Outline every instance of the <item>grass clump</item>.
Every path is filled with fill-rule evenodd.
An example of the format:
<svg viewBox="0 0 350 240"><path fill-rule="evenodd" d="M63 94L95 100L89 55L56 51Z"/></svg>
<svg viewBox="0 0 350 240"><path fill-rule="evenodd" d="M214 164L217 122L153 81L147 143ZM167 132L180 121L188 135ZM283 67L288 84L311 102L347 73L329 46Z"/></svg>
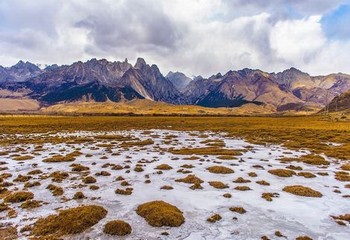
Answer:
<svg viewBox="0 0 350 240"><path fill-rule="evenodd" d="M340 225L346 225L345 221L346 222L349 224L350 224L350 214L343 214L345 215L334 216L330 216Z"/></svg>
<svg viewBox="0 0 350 240"><path fill-rule="evenodd" d="M5 197L4 202L17 203L26 201L34 198L34 194L30 192L24 191L17 191L19 192L14 192L9 195Z"/></svg>
<svg viewBox="0 0 350 240"><path fill-rule="evenodd" d="M167 185L162 186L160 189L163 190L172 190L173 188L174 187Z"/></svg>
<svg viewBox="0 0 350 240"><path fill-rule="evenodd" d="M37 208L41 206L41 202L36 200L26 200L28 201L23 202L20 207L23 209L32 209Z"/></svg>
<svg viewBox="0 0 350 240"><path fill-rule="evenodd" d="M131 195L133 191L133 188L126 188L125 190L123 189L116 189L115 193L117 194L124 195Z"/></svg>
<svg viewBox="0 0 350 240"><path fill-rule="evenodd" d="M243 207L239 207L235 206L237 207L230 207L229 210L233 212L237 212L236 213L242 214L246 213L246 211Z"/></svg>
<svg viewBox="0 0 350 240"><path fill-rule="evenodd" d="M339 171L340 172L336 172L335 175L335 179L339 181L346 182L350 181L350 176L349 172Z"/></svg>
<svg viewBox="0 0 350 240"><path fill-rule="evenodd" d="M222 219L222 218L219 214L215 214L211 216L207 219L208 222L213 223L214 223Z"/></svg>
<svg viewBox="0 0 350 240"><path fill-rule="evenodd" d="M245 151L243 150L239 150L225 149L218 147L205 147L201 148L190 148L174 149L170 149L169 152L173 154L180 155L216 155L225 156L223 155L238 156L243 154L241 153Z"/></svg>
<svg viewBox="0 0 350 240"><path fill-rule="evenodd" d="M43 162L51 163L54 162L70 162L75 161L76 157L81 155L82 153L78 151L75 151L66 155L55 155L49 158L43 160Z"/></svg>
<svg viewBox="0 0 350 240"><path fill-rule="evenodd" d="M283 191L296 195L300 196L309 197L315 197L319 198L323 196L321 193L308 187L307 187L300 185L294 185L290 186L287 186L283 188Z"/></svg>
<svg viewBox="0 0 350 240"><path fill-rule="evenodd" d="M176 179L175 182L180 182L190 184L198 184L203 183L203 180L194 175L188 175L184 178L180 179Z"/></svg>
<svg viewBox="0 0 350 240"><path fill-rule="evenodd" d="M103 232L106 234L118 236L124 236L130 234L132 231L131 225L126 222L121 220L114 220L106 223L106 224L104 227Z"/></svg>
<svg viewBox="0 0 350 240"><path fill-rule="evenodd" d="M73 197L73 199L78 200L86 198L84 194L81 192L79 191L75 193Z"/></svg>
<svg viewBox="0 0 350 240"><path fill-rule="evenodd" d="M87 171L91 169L90 168L82 165L80 164L74 164L70 165L72 167L72 171L77 172Z"/></svg>
<svg viewBox="0 0 350 240"><path fill-rule="evenodd" d="M346 171L350 171L350 163L346 163L348 164L343 164L341 167L342 170Z"/></svg>
<svg viewBox="0 0 350 240"><path fill-rule="evenodd" d="M231 198L233 196L229 193L226 193L222 195L224 196L222 197L227 198Z"/></svg>
<svg viewBox="0 0 350 240"><path fill-rule="evenodd" d="M223 183L224 182L216 181L211 181L210 180L209 185L217 189L224 189L229 187L228 185Z"/></svg>
<svg viewBox="0 0 350 240"><path fill-rule="evenodd" d="M168 226L171 227L178 227L182 225L185 221L183 214L177 207L163 201L152 201L139 205L136 210L137 214L144 218L148 224L154 227Z"/></svg>
<svg viewBox="0 0 350 240"><path fill-rule="evenodd" d="M270 184L270 183L264 180L260 180L255 182L258 184L264 186L269 186Z"/></svg>
<svg viewBox="0 0 350 240"><path fill-rule="evenodd" d="M45 218L40 219L35 222L31 234L37 236L46 236L50 235L59 236L70 234L77 234L82 232L96 224L107 215L107 211L103 207L94 205L88 206L82 206L74 208L63 210L55 215L51 215Z"/></svg>
<svg viewBox="0 0 350 240"><path fill-rule="evenodd" d="M242 177L238 177L237 179L232 182L237 183L247 183L252 182L250 180L246 179L245 179Z"/></svg>
<svg viewBox="0 0 350 240"><path fill-rule="evenodd" d="M96 179L95 178L91 176L88 176L83 179L83 183L88 184L96 183Z"/></svg>
<svg viewBox="0 0 350 240"><path fill-rule="evenodd" d="M52 173L48 176L51 177L53 182L57 182L60 183L64 180L69 177L69 174L65 172L56 171Z"/></svg>
<svg viewBox="0 0 350 240"><path fill-rule="evenodd" d="M293 170L285 169L271 169L273 170L269 170L268 173L281 177L291 177L296 174Z"/></svg>
<svg viewBox="0 0 350 240"><path fill-rule="evenodd" d="M247 191L251 190L251 188L247 186L237 186L233 189L240 191Z"/></svg>
<svg viewBox="0 0 350 240"><path fill-rule="evenodd" d="M301 162L312 165L323 165L328 166L330 163L327 161L326 161L324 157L314 154L307 154L309 155L305 155L298 157L300 158L284 158L280 159L282 163L283 161L284 163L289 162L293 162L293 161L297 162Z"/></svg>
<svg viewBox="0 0 350 240"><path fill-rule="evenodd" d="M300 172L296 175L299 176L301 176L305 178L314 178L317 176L315 174L308 172Z"/></svg>
<svg viewBox="0 0 350 240"><path fill-rule="evenodd" d="M50 190L53 196L59 196L63 195L64 192L62 187L57 186L52 184L49 184L47 187L48 190Z"/></svg>
<svg viewBox="0 0 350 240"><path fill-rule="evenodd" d="M212 173L219 174L229 174L234 173L234 170L230 168L222 166L210 166L212 167L208 167L207 170Z"/></svg>
<svg viewBox="0 0 350 240"><path fill-rule="evenodd" d="M173 169L170 165L166 164L160 164L162 165L158 165L155 169L160 170L169 170Z"/></svg>
<svg viewBox="0 0 350 240"><path fill-rule="evenodd" d="M265 192L264 194L263 192L261 197L265 199L267 201L272 201L274 197L275 198L280 196L279 195L278 193L271 193Z"/></svg>
<svg viewBox="0 0 350 240"><path fill-rule="evenodd" d="M18 161L24 161L33 159L34 157L30 155L22 155L24 156L19 156L13 157L13 160Z"/></svg>

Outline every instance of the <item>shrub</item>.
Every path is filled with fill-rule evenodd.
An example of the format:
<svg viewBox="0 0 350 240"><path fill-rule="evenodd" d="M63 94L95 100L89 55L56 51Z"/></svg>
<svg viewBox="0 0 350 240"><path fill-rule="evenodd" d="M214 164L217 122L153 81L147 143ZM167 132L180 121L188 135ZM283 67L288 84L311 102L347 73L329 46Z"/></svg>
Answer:
<svg viewBox="0 0 350 240"><path fill-rule="evenodd" d="M179 182L190 184L198 184L203 183L203 180L199 178L194 175L190 175L186 176L187 177L181 179L177 179L174 181Z"/></svg>
<svg viewBox="0 0 350 240"><path fill-rule="evenodd" d="M124 236L130 234L132 230L131 226L126 222L121 220L116 220L107 222L104 227L103 232L106 234L120 236Z"/></svg>
<svg viewBox="0 0 350 240"><path fill-rule="evenodd" d="M234 170L230 169L232 168L229 168L222 166L211 166L213 167L208 167L207 170L212 173L219 174L229 174L234 173Z"/></svg>
<svg viewBox="0 0 350 240"><path fill-rule="evenodd" d="M107 215L107 211L103 207L94 205L88 206L82 206L74 208L63 210L57 214L53 215L37 220L34 224L31 234L38 236L46 236L51 234L56 236L60 236L70 234L77 234L82 232L96 224Z"/></svg>
<svg viewBox="0 0 350 240"><path fill-rule="evenodd" d="M223 183L219 181L212 181L208 183L210 184L209 185L217 189L224 189L229 187L228 185Z"/></svg>
<svg viewBox="0 0 350 240"><path fill-rule="evenodd" d="M17 191L19 192L14 192L9 195L5 197L4 202L8 202L15 203L23 202L27 200L29 200L34 198L34 194L30 192L22 191Z"/></svg>
<svg viewBox="0 0 350 240"><path fill-rule="evenodd" d="M287 186L283 188L283 191L296 195L300 196L311 197L317 197L319 198L323 196L321 193L308 187L303 186L299 185L295 185L291 186Z"/></svg>
<svg viewBox="0 0 350 240"><path fill-rule="evenodd" d="M222 219L222 218L219 214L215 214L213 215L206 220L209 221L207 222L214 223Z"/></svg>
<svg viewBox="0 0 350 240"><path fill-rule="evenodd" d="M267 171L271 174L281 177L291 177L296 174L294 171L286 169L275 169Z"/></svg>
<svg viewBox="0 0 350 240"><path fill-rule="evenodd" d="M246 213L246 211L243 207L230 207L229 210L233 212L240 213L238 214L242 214Z"/></svg>
<svg viewBox="0 0 350 240"><path fill-rule="evenodd" d="M185 217L184 219L183 214L177 207L163 201L151 201L153 202L149 202L139 205L136 210L137 214L144 218L148 223L150 225L154 227L168 226L173 227L178 227L184 223L185 221Z"/></svg>

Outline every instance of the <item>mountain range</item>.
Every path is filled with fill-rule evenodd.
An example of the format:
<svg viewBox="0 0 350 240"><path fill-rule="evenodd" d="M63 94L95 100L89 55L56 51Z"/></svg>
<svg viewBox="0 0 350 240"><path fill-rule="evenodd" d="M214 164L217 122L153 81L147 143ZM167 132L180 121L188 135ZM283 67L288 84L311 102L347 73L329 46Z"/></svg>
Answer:
<svg viewBox="0 0 350 240"><path fill-rule="evenodd" d="M134 65L130 64L128 60L111 62L105 59L94 59L84 62L76 62L70 65L52 65L42 69L32 63L20 61L12 67L0 67L0 98L23 99L37 101L40 106L50 106L61 103L88 102L125 102L137 99L142 99L179 105L196 105L213 108L224 107L238 107L248 104L271 106L277 111L287 111L291 110L304 111L311 111L315 109L321 109L331 102L336 97L350 90L350 75L340 73L323 76L312 76L295 68L291 68L279 73L268 73L260 70L246 69L235 71L231 70L224 74L218 73L206 78L199 76L191 78L180 72L170 72L164 77L156 64L148 65L143 58L138 58Z"/></svg>

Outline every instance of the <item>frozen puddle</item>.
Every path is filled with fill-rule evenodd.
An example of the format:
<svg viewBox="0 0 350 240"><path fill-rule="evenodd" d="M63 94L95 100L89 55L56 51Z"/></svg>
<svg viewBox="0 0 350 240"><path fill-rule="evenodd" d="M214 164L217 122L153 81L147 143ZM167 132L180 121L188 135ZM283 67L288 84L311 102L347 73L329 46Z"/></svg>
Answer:
<svg viewBox="0 0 350 240"><path fill-rule="evenodd" d="M338 170L340 165L335 161L325 168L298 162L281 163L280 158L285 157L295 158L308 153L304 151L292 151L275 145L269 146L254 145L242 140L229 138L223 134L217 134L209 132L188 132L157 130L150 131L93 132L60 133L55 136L68 140L43 144L41 149L36 144L0 146L0 152L10 152L0 157L2 164L0 174L9 173L13 175L3 180L15 184L7 188L11 191L24 190L34 193L34 199L44 202L42 206L31 210L20 208L21 203L9 204L11 208L17 212L17 217L9 217L6 211L0 212L1 225L5 226L14 225L19 232L22 228L35 222L38 218L57 213L57 209L63 209L83 205L94 204L102 206L108 210L108 215L92 228L83 234L68 237L64 239L114 239L102 232L104 224L109 220L121 219L132 225L132 233L122 239L260 239L263 235L276 240L275 231L279 231L290 240L300 236L306 235L315 239L350 239L350 226L339 226L330 215L342 215L350 212L349 198L342 196L350 194L350 189L345 187L345 183L335 180L334 171ZM184 214L186 221L182 226L173 228L165 227L156 228L148 225L145 220L136 214L135 210L139 204L154 200L162 200L178 207ZM220 159L219 155L185 155L175 154L174 149L214 147L219 147L225 149L242 150L243 154L235 159ZM302 167L303 171L295 170L295 172L309 172L315 174L315 178L305 178L301 176L279 177L267 172L272 169L284 169L291 164ZM301 185L309 187L322 193L323 197L319 198L296 196L281 190L288 185ZM43 160L58 154L64 155L78 150L82 154L71 162L43 162ZM185 177L191 173L204 181L201 185L203 189L191 190L189 184L174 181ZM132 195L122 195L114 193L116 189L126 189L116 178L121 175L133 189ZM234 170L233 174L217 174L209 172L207 168L213 166L224 166ZM67 172L70 176L61 182L53 182L49 174L56 171ZM63 188L64 194L56 197L46 188L50 183ZM32 170L42 170L40 174L30 175L31 179L23 182L13 181L20 175L26 176ZM89 168L89 172L73 172L70 164L80 164ZM217 189L209 185L209 181L219 181L228 185L228 188ZM279 196L268 202L262 197L262 193L278 193ZM85 184L81 181L86 175L96 177L97 183ZM223 219L214 223L207 222L207 218L218 213ZM30 160L15 161L16 154L35 156ZM243 214L230 211L229 207L242 206L247 212ZM154 168L161 164L169 164L173 169L160 171ZM87 198L80 200L72 200L73 196L80 190ZM25 183L39 181L41 185L25 188ZM49 135L35 134L21 137L44 138ZM246 191L235 190L236 186L247 186L252 190ZM245 183L232 182L240 177L250 181ZM19 233L20 239L27 239L29 232ZM163 185L173 186L173 190L160 190ZM109 176L95 176L102 171L109 172ZM271 185L262 185L255 183L262 180L267 181ZM137 164L144 170L140 172L134 170ZM90 185L97 185L99 189L91 190ZM227 192L233 196L229 198L222 197ZM124 169L116 170L115 165L121 165ZM168 237L160 234L164 232L169 232ZM109 136L123 136L126 138L114 138ZM184 168L185 163L194 168ZM329 175L319 175L320 171ZM85 141L73 141L81 138ZM147 143L147 139L154 140Z"/></svg>

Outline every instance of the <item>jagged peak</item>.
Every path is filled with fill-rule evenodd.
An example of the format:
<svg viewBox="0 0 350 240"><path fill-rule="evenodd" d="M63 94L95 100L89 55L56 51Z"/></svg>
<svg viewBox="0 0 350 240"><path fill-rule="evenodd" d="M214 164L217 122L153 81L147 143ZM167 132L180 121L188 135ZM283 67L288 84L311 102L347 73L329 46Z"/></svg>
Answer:
<svg viewBox="0 0 350 240"><path fill-rule="evenodd" d="M140 69L141 69L146 66L147 66L147 65L146 61L142 58L139 57L139 59L138 57L134 67Z"/></svg>

